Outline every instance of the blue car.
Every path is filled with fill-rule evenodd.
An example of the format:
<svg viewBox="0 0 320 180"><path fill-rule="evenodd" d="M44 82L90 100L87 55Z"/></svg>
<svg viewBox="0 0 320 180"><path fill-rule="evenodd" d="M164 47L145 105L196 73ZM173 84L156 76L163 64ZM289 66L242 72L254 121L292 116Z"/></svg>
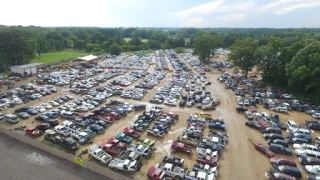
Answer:
<svg viewBox="0 0 320 180"><path fill-rule="evenodd" d="M162 124L156 124L151 128L153 129L157 129L166 133L167 133L169 129L168 126L166 126Z"/></svg>
<svg viewBox="0 0 320 180"><path fill-rule="evenodd" d="M212 120L208 122L209 129L210 128L212 128L222 130L226 130L226 126L223 120Z"/></svg>
<svg viewBox="0 0 320 180"><path fill-rule="evenodd" d="M104 134L105 132L104 128L101 126L97 124L92 124L88 126L91 128L89 129L99 134Z"/></svg>
<svg viewBox="0 0 320 180"><path fill-rule="evenodd" d="M34 109L30 109L32 108L29 109L25 111L30 115L37 115L38 113L38 111Z"/></svg>

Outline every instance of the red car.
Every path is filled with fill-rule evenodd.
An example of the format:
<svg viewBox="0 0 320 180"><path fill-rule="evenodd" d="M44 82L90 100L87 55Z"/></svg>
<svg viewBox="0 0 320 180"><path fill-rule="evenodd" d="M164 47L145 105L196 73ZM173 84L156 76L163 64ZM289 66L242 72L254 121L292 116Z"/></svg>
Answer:
<svg viewBox="0 0 320 180"><path fill-rule="evenodd" d="M50 129L51 125L48 123L44 123L42 124L38 125L37 124L36 129L43 131L47 131L45 130Z"/></svg>
<svg viewBox="0 0 320 180"><path fill-rule="evenodd" d="M115 112L111 112L107 114L106 115L106 116L114 119L120 119L121 117L122 116Z"/></svg>
<svg viewBox="0 0 320 180"><path fill-rule="evenodd" d="M204 127L205 129L205 124L199 123L192 123L188 122L187 128L194 127L197 129L201 129L203 132Z"/></svg>
<svg viewBox="0 0 320 180"><path fill-rule="evenodd" d="M110 144L103 142L101 143L99 143L98 146L104 150L106 150L104 151L111 155L120 155L118 154L122 153L123 150L111 144Z"/></svg>
<svg viewBox="0 0 320 180"><path fill-rule="evenodd" d="M111 144L116 147L122 149L120 150L125 150L127 148L127 144L123 143L118 140L113 138L109 138L107 142L109 144Z"/></svg>
<svg viewBox="0 0 320 180"><path fill-rule="evenodd" d="M148 171L147 175L148 179L155 180L172 180L175 178L169 175L165 173L167 172L165 172L160 169L158 169L153 166L151 166L148 170Z"/></svg>
<svg viewBox="0 0 320 180"><path fill-rule="evenodd" d="M264 129L271 127L270 126L267 122L263 120L259 120L258 123L260 126L261 124L261 128Z"/></svg>
<svg viewBox="0 0 320 180"><path fill-rule="evenodd" d="M213 157L205 155L198 155L197 160L198 163L203 164L210 165L208 166L214 167L218 166L218 157L216 156L217 157Z"/></svg>
<svg viewBox="0 0 320 180"><path fill-rule="evenodd" d="M184 144L185 143L181 143L174 140L171 146L171 149L174 151L178 151L188 154L193 154L192 147Z"/></svg>
<svg viewBox="0 0 320 180"><path fill-rule="evenodd" d="M171 118L175 119L175 120L179 119L179 115L175 113L171 112L165 113L167 112L164 112L160 115L169 116Z"/></svg>
<svg viewBox="0 0 320 180"><path fill-rule="evenodd" d="M249 108L252 113L256 113L257 111L255 106L250 106Z"/></svg>
<svg viewBox="0 0 320 180"><path fill-rule="evenodd" d="M278 166L280 165L284 165L288 166L297 167L297 166L296 162L290 159L283 157L277 158L273 157L275 158L270 158L271 164L274 164Z"/></svg>
<svg viewBox="0 0 320 180"><path fill-rule="evenodd" d="M44 132L40 130L35 128L29 128L27 129L26 129L25 133L28 135L35 137L38 137L42 135L43 133Z"/></svg>
<svg viewBox="0 0 320 180"><path fill-rule="evenodd" d="M259 144L255 143L254 146L256 150L257 150L268 157L274 157L274 154L268 147L258 143Z"/></svg>
<svg viewBox="0 0 320 180"><path fill-rule="evenodd" d="M125 130L122 132L126 135L136 139L140 138L141 134L140 136L140 133L139 133L134 130L127 127L123 129Z"/></svg>

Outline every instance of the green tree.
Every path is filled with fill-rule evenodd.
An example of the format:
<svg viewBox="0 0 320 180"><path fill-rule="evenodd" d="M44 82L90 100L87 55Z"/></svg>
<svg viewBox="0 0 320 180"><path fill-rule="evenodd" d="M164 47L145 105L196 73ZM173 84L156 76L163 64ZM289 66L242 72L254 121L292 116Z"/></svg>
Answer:
<svg viewBox="0 0 320 180"><path fill-rule="evenodd" d="M247 78L248 72L248 71L256 65L255 57L256 51L258 47L258 41L254 40L253 40L250 38L245 38L247 39L240 40L236 40L235 44L233 44L230 48L231 52L229 55L229 59L234 65L238 66L245 71L245 78Z"/></svg>
<svg viewBox="0 0 320 180"><path fill-rule="evenodd" d="M194 49L193 54L195 55L199 55L199 59L202 61L204 61L208 58L210 58L210 56L216 47L217 48L219 45L220 41L218 37L214 37L214 35L207 33L200 33L198 37L194 40Z"/></svg>
<svg viewBox="0 0 320 180"><path fill-rule="evenodd" d="M306 45L296 53L291 62L287 64L286 69L289 77L289 88L295 92L300 93L306 95L312 96L319 101L320 99L320 41L306 41L301 43Z"/></svg>
<svg viewBox="0 0 320 180"><path fill-rule="evenodd" d="M101 45L105 39L105 38L101 32L94 32L90 37L90 39L91 43L98 44L100 44Z"/></svg>
<svg viewBox="0 0 320 180"><path fill-rule="evenodd" d="M110 53L113 55L120 55L121 53L121 48L117 43L116 45L115 43L111 45L109 49L110 49Z"/></svg>
<svg viewBox="0 0 320 180"><path fill-rule="evenodd" d="M154 50L162 48L161 47L161 43L155 40L148 40L147 44L149 47L149 48Z"/></svg>
<svg viewBox="0 0 320 180"><path fill-rule="evenodd" d="M32 43L32 40L27 36L26 32L16 28L13 28L9 27L11 28L6 28L0 31L0 48L1 62L5 64L6 68L7 67L11 65L19 65L28 63L31 58L34 57L35 53L34 48L31 43Z"/></svg>
<svg viewBox="0 0 320 180"><path fill-rule="evenodd" d="M129 42L130 46L131 45L137 46L142 45L142 41L140 37L136 36L134 36Z"/></svg>
<svg viewBox="0 0 320 180"><path fill-rule="evenodd" d="M181 34L176 40L175 47L185 47L186 43L186 42L183 36Z"/></svg>
<svg viewBox="0 0 320 180"><path fill-rule="evenodd" d="M82 29L77 29L79 30L76 30L74 35L80 40L83 40L86 44L89 40L89 36L90 36L88 32L86 30Z"/></svg>
<svg viewBox="0 0 320 180"><path fill-rule="evenodd" d="M195 36L192 34L190 37L190 47L194 47L194 40Z"/></svg>

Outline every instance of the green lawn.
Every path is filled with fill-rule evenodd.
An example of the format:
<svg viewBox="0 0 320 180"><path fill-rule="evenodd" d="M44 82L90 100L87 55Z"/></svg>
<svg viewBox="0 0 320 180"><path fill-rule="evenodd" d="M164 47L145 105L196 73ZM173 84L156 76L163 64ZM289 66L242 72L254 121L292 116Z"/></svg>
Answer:
<svg viewBox="0 0 320 180"><path fill-rule="evenodd" d="M46 64L54 63L59 62L70 60L74 59L78 57L89 55L90 53L84 51L68 50L64 50L62 51L54 52L50 52L41 54L40 58L38 58L38 57L32 60L31 59L31 63L38 63L38 62Z"/></svg>
<svg viewBox="0 0 320 180"><path fill-rule="evenodd" d="M124 38L125 41L128 42L132 39L130 38ZM147 39L141 39L142 42L145 43L149 40Z"/></svg>

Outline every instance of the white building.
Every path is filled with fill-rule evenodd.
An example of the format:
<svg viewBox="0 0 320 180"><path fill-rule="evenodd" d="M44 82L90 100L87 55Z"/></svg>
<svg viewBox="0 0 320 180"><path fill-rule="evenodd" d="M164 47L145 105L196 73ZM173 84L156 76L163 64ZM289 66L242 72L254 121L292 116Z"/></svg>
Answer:
<svg viewBox="0 0 320 180"><path fill-rule="evenodd" d="M28 64L15 66L11 66L11 72L19 73L23 75L24 75L25 72L29 74L30 74L31 71L33 75L34 74L37 74L39 70L39 66L43 64L41 63L31 63L33 64Z"/></svg>

